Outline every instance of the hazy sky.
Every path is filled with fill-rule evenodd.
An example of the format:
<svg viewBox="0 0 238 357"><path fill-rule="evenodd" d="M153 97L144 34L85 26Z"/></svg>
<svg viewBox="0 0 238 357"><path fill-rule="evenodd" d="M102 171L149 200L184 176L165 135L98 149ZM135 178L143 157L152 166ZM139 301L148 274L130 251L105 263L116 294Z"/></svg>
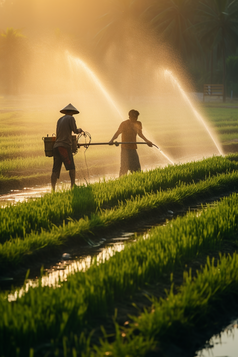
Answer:
<svg viewBox="0 0 238 357"><path fill-rule="evenodd" d="M83 36L83 32L89 31L97 25L97 19L106 12L107 0L24 0L0 0L0 30L2 31L9 27L13 27L22 30L23 33L28 35L40 35L58 28L64 32L76 35Z"/></svg>

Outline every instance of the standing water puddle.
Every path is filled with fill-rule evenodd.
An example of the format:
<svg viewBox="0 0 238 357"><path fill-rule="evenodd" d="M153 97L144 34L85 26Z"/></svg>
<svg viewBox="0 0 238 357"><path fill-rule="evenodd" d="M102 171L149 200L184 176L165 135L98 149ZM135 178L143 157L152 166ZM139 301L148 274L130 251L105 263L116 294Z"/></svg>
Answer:
<svg viewBox="0 0 238 357"><path fill-rule="evenodd" d="M59 287L62 282L67 281L67 277L70 275L80 271L86 271L91 265L93 260L100 264L106 261L116 253L122 251L127 243L135 241L135 237L137 233L132 233L128 232L119 237L113 238L105 242L107 240L102 238L100 242L93 247L105 245L102 249L97 249L97 253L93 255L89 255L72 260L70 254L66 253L62 254L62 260L55 265L50 268L43 271L47 274L41 277L41 286ZM30 287L35 287L39 286L39 277L34 279L27 279L23 287L19 289L18 288L15 292L11 292L8 296L8 301L14 301L28 291ZM147 233L145 232L143 236L145 240L147 237Z"/></svg>
<svg viewBox="0 0 238 357"><path fill-rule="evenodd" d="M51 192L51 186L49 185L47 186L42 186L30 188L25 188L21 190L11 190L10 193L6 194L0 195L0 207L4 207L8 204L15 204L19 202L23 202L26 201L31 198L39 198L46 194Z"/></svg>
<svg viewBox="0 0 238 357"><path fill-rule="evenodd" d="M42 186L40 185L32 187L26 187L22 189L18 190L10 190L10 192L6 193L0 194L0 209L2 206L2 208L9 204L15 204L21 202L27 201L31 198L36 199L34 198L39 198L43 196L47 193L51 193L51 184L49 184ZM65 181L57 183L56 191L70 189L70 181L65 180ZM96 176L91 176L89 180L88 181L92 184L99 181L102 179L100 176L94 175ZM112 175L104 175L103 180L107 181L108 180L113 179L116 177ZM80 186L86 183L85 182L84 180L83 180L76 179L76 185Z"/></svg>
<svg viewBox="0 0 238 357"><path fill-rule="evenodd" d="M206 344L203 350L201 350L196 353L196 357L237 357L238 355L238 319L232 321L230 325L229 325L218 335L213 336Z"/></svg>

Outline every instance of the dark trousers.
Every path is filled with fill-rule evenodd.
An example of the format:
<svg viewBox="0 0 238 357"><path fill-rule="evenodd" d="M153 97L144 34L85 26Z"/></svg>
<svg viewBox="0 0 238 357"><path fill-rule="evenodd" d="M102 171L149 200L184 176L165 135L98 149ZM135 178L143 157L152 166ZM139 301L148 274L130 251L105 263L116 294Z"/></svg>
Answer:
<svg viewBox="0 0 238 357"><path fill-rule="evenodd" d="M70 148L60 147L58 147L53 149L53 157L54 159L53 168L52 172L57 173L59 179L62 163L64 163L65 168L67 171L70 170L75 170L75 166L73 157L72 152Z"/></svg>
<svg viewBox="0 0 238 357"><path fill-rule="evenodd" d="M138 154L136 149L126 149L122 148L121 151L121 165L119 175L120 176L127 174L128 171L134 172L137 171L141 171L141 167Z"/></svg>

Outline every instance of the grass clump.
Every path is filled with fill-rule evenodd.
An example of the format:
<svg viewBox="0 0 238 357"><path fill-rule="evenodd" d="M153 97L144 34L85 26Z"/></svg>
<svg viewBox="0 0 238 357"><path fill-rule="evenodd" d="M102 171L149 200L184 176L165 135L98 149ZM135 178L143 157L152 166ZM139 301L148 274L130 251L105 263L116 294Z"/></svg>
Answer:
<svg viewBox="0 0 238 357"><path fill-rule="evenodd" d="M231 256L224 256L220 255L219 261L215 264L214 259L207 259L207 265L193 278L191 272L184 272L184 283L181 287L179 293L175 293L172 285L171 289L166 298L158 300L153 298L153 305L151 309L145 311L138 317L132 317L133 323L129 329L120 329L116 323L115 342L111 343L105 338L100 347L96 346L92 349L86 350L84 356L102 356L109 355L117 357L121 356L121 351L124 351L125 355L135 356L139 348L138 356L145 356L150 352L161 350L166 351L173 344L180 348L182 353L183 349L190 350L192 355L197 348L196 343L197 340L196 333L202 331L205 326L213 325L211 320L224 309L224 300L235 300L238 296L238 277L237 273L238 265L238 254ZM140 350L139 346L144 347Z"/></svg>
<svg viewBox="0 0 238 357"><path fill-rule="evenodd" d="M122 299L128 294L133 294L139 286L143 286L147 282L155 282L162 278L164 273L170 274L179 266L203 252L213 249L218 249L223 239L233 236L237 230L238 220L237 195L233 194L232 196L224 199L213 207L206 207L198 214L190 213L186 216L175 220L162 227L157 227L150 232L147 239L141 238L134 244L126 246L123 252L117 253L107 261L99 265L95 261L85 273L79 272L69 276L67 282L61 283L60 287L56 288L44 287L32 288L14 303L9 303L4 296L0 294L0 315L4 317L0 321L0 354L13 353L18 346L23 352L36 344L49 339L57 339L63 336L69 336L72 332L82 333L90 322L97 316L102 318L109 313L115 301Z"/></svg>
<svg viewBox="0 0 238 357"><path fill-rule="evenodd" d="M137 196L111 209L101 210L77 221L71 221L66 225L64 224L58 227L54 226L49 232L43 230L39 233L33 232L24 236L24 239L16 238L8 241L0 245L0 267L3 271L11 267L17 266L20 262L24 260L24 256L30 254L34 251L47 247L56 246L71 238L85 239L101 232L106 232L110 229L117 226L122 223L129 222L146 216L154 212L163 212L173 208L181 208L182 206L202 197L209 197L224 191L224 186L226 189L237 187L238 183L238 173L234 172L230 174L222 174L200 182L196 184L194 183L189 185L183 184L173 189L165 191L160 191L156 193L146 194L141 197ZM80 205L83 202L77 201Z"/></svg>
<svg viewBox="0 0 238 357"><path fill-rule="evenodd" d="M64 221L67 223L68 219L78 220L87 216L98 213L102 209L118 208L121 204L138 196L145 197L149 194L157 194L157 192L175 188L185 183L190 184L223 173L230 173L237 169L238 165L233 156L231 161L229 158L219 157L210 158L202 161L194 162L176 166L172 166L143 173L143 172L123 177L118 180L104 181L86 186L75 187L74 190L58 192L54 194L47 194L43 197L0 209L0 244L12 238L24 238L26 234L33 232L39 232L43 229L49 231L56 225L62 225Z"/></svg>

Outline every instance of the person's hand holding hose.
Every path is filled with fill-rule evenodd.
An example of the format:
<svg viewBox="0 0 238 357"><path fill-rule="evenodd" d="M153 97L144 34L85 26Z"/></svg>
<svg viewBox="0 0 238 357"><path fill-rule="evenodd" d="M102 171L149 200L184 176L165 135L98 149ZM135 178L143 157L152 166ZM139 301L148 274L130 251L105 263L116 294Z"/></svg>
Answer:
<svg viewBox="0 0 238 357"><path fill-rule="evenodd" d="M151 147L153 147L153 143L150 141L146 141L148 146Z"/></svg>
<svg viewBox="0 0 238 357"><path fill-rule="evenodd" d="M78 128L78 134L86 135L85 134L85 132L80 128Z"/></svg>

